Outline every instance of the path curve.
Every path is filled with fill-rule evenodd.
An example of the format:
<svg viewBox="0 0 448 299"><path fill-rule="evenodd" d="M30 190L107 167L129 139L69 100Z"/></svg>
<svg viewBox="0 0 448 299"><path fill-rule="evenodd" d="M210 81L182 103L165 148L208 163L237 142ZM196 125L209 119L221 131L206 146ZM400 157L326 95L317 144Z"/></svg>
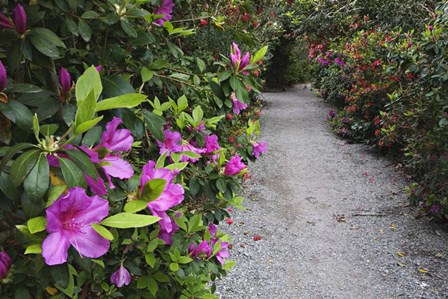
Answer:
<svg viewBox="0 0 448 299"><path fill-rule="evenodd" d="M339 299L398 298L448 298L448 235L442 227L429 223L427 217L418 217L419 211L409 206L404 191L405 182L403 176L391 162L371 152L366 146L347 144L331 133L325 120L329 107L307 89L296 87L285 92L264 94L266 105L261 121L262 133L260 140L269 142L269 152L249 167L254 178L248 182L247 190L246 211L235 211L231 212L234 223L222 228L233 237L231 254L237 263L229 276L218 283L217 294L224 299L237 299L264 298L268 299L331 298ZM261 240L253 241L254 235L259 235Z"/></svg>

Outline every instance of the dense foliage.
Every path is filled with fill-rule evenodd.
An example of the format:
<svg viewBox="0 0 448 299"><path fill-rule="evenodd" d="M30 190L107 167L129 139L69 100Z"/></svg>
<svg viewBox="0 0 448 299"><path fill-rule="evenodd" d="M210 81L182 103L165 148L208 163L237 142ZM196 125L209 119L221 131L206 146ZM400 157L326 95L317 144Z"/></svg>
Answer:
<svg viewBox="0 0 448 299"><path fill-rule="evenodd" d="M163 0L134 1L47 0L43 1L0 1L0 298L215 298L213 281L225 274L234 264L229 259L230 239L215 226L230 216L231 207L242 208L241 185L247 174L247 162L256 160L266 149L266 142L258 142L260 105L257 94L261 86L259 75L268 44L276 39L276 31L271 29L273 1L179 1Z"/></svg>
<svg viewBox="0 0 448 299"><path fill-rule="evenodd" d="M381 1L301 1L295 7L294 19L297 25L297 32L305 35L309 46L309 57L317 63L316 85L325 99L336 105L338 111L330 111L328 118L336 133L351 140L362 142L378 147L381 151L391 153L400 159L415 181L408 189L411 199L439 218L448 218L448 167L447 160L448 148L447 137L448 111L446 75L447 5L446 1L392 1L385 3Z"/></svg>

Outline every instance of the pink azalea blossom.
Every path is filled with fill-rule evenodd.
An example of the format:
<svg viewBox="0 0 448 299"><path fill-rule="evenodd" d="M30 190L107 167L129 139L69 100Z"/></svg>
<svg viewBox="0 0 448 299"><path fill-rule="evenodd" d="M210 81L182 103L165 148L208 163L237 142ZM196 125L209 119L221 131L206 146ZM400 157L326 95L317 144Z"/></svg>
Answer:
<svg viewBox="0 0 448 299"><path fill-rule="evenodd" d="M0 92L5 88L7 81L7 77L6 70L1 60L0 61Z"/></svg>
<svg viewBox="0 0 448 299"><path fill-rule="evenodd" d="M256 159L258 159L260 154L262 153L266 153L267 151L267 142L262 142L260 143L254 142L252 143L253 149L253 155L254 155Z"/></svg>
<svg viewBox="0 0 448 299"><path fill-rule="evenodd" d="M220 246L220 250L215 255L221 265L223 265L225 261L224 261L225 259L230 257L230 254L228 250L229 243L227 242L221 242ZM219 238L212 238L212 243L213 245L217 243L219 240Z"/></svg>
<svg viewBox="0 0 448 299"><path fill-rule="evenodd" d="M165 138L163 143L157 140L158 145L160 148L159 154L163 154L167 149L167 153L168 157L172 152L180 152L182 151L182 147L180 144L181 139L181 135L179 132L175 132L177 131L172 132L169 130L165 130L164 133Z"/></svg>
<svg viewBox="0 0 448 299"><path fill-rule="evenodd" d="M111 177L122 179L127 179L133 176L134 172L132 166L126 161L121 158L120 155L114 154L114 152L118 152L127 151L131 149L133 142L133 138L130 131L127 129L116 129L122 123L121 119L114 117L110 122L106 124L106 130L102 135L101 143L91 150L85 147L81 147L94 163L98 163L101 167L106 178L110 189L114 189L115 187L112 181ZM101 196L107 193L107 190L103 179L100 175L95 179L89 177L85 175L86 180L92 191L96 194ZM98 152L105 148L108 152L104 157L100 158Z"/></svg>
<svg viewBox="0 0 448 299"><path fill-rule="evenodd" d="M110 279L111 283L115 284L118 288L122 287L124 285L129 285L131 281L131 277L130 274L126 268L125 268L122 263L120 267L116 272L115 271L112 275Z"/></svg>
<svg viewBox="0 0 448 299"><path fill-rule="evenodd" d="M233 42L231 48L230 58L232 67L235 73L237 73L241 72L246 75L248 74L248 71L244 70L249 64L250 60L250 53L248 52L245 53L241 59L241 52L238 46L235 42Z"/></svg>
<svg viewBox="0 0 448 299"><path fill-rule="evenodd" d="M182 145L182 152L188 151L191 152L201 155L205 152L205 149L198 148L194 146L190 143L185 143L187 144ZM199 158L192 158L185 155L183 155L181 159L181 162L186 162L188 161L192 163L197 163L195 162L199 161Z"/></svg>
<svg viewBox="0 0 448 299"><path fill-rule="evenodd" d="M242 161L240 156L237 154L231 158L226 165L224 169L224 175L229 176L233 176L239 173L244 169L247 167Z"/></svg>
<svg viewBox="0 0 448 299"><path fill-rule="evenodd" d="M25 11L22 5L18 4L14 10L13 11L13 20L16 27L16 31L21 35L22 35L26 32L26 28L27 16Z"/></svg>
<svg viewBox="0 0 448 299"><path fill-rule="evenodd" d="M9 270L12 265L12 263L11 259L7 253L3 251L1 252L0 253L0 280L1 280L7 277L8 273Z"/></svg>
<svg viewBox="0 0 448 299"><path fill-rule="evenodd" d="M208 242L208 241L205 240L198 244L196 247L194 243L189 246L189 254L197 259L205 258L209 258L213 252L213 248L212 247Z"/></svg>
<svg viewBox="0 0 448 299"><path fill-rule="evenodd" d="M63 67L62 66L59 70L58 77L59 83L61 87L61 94L64 95L70 91L72 83L71 82L71 77L68 71Z"/></svg>
<svg viewBox="0 0 448 299"><path fill-rule="evenodd" d="M42 255L47 265L57 265L67 262L68 250L71 244L81 255L90 258L97 258L107 253L110 245L110 242L97 233L91 226L91 224L101 222L109 213L109 202L96 196L87 196L86 191L80 187L76 187L69 190L66 195L61 195L46 211L46 218L47 220L46 229L49 234L44 240L42 246Z"/></svg>
<svg viewBox="0 0 448 299"><path fill-rule="evenodd" d="M205 137L205 153L208 154L212 153L220 149L220 145L218 143L218 136L214 134L213 134Z"/></svg>
<svg viewBox="0 0 448 299"><path fill-rule="evenodd" d="M208 226L208 229L210 233L210 235L214 236L215 235L217 231L217 227L214 223L210 222Z"/></svg>
<svg viewBox="0 0 448 299"><path fill-rule="evenodd" d="M249 106L248 105L239 101L236 97L235 93L232 93L231 98L232 96L233 108L233 112L238 115L239 113L240 115L240 111L245 109Z"/></svg>
<svg viewBox="0 0 448 299"><path fill-rule="evenodd" d="M171 237L178 228L174 220L169 217L166 211L182 202L184 198L184 188L179 184L173 184L174 174L170 169L160 168L155 169L155 161L150 161L143 167L140 182L140 192L142 192L145 184L150 180L158 178L159 179L163 179L167 182L161 195L155 200L148 203L147 205L153 215L162 218L159 220L160 228L160 232L159 237L168 244L171 244Z"/></svg>
<svg viewBox="0 0 448 299"><path fill-rule="evenodd" d="M172 19L172 13L174 6L174 4L172 0L162 0L162 5L158 7L157 8L154 12L154 14L163 15L165 15L163 17L153 22L158 25L163 26L164 22Z"/></svg>
<svg viewBox="0 0 448 299"><path fill-rule="evenodd" d="M8 29L13 27L14 23L7 17L4 14L0 13L0 28L6 28Z"/></svg>

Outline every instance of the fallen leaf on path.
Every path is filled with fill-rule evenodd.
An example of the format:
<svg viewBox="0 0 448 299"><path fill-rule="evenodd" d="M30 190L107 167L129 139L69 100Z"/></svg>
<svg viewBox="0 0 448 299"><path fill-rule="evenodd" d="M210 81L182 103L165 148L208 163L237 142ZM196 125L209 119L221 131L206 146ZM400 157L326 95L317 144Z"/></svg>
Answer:
<svg viewBox="0 0 448 299"><path fill-rule="evenodd" d="M261 240L261 236L257 234L258 235L254 235L253 239L254 241L258 241Z"/></svg>
<svg viewBox="0 0 448 299"><path fill-rule="evenodd" d="M399 251L398 250L397 255L401 257L406 257L407 255L405 252Z"/></svg>
<svg viewBox="0 0 448 299"><path fill-rule="evenodd" d="M396 224L392 223L393 224L390 224L389 228L393 231L395 231L397 227Z"/></svg>
<svg viewBox="0 0 448 299"><path fill-rule="evenodd" d="M406 267L406 264L401 262L397 262L397 265L401 267Z"/></svg>
<svg viewBox="0 0 448 299"><path fill-rule="evenodd" d="M437 253L436 252L435 257L439 258L443 258L445 256L441 253Z"/></svg>
<svg viewBox="0 0 448 299"><path fill-rule="evenodd" d="M344 214L334 214L335 219L339 222L346 222L346 218Z"/></svg>
<svg viewBox="0 0 448 299"><path fill-rule="evenodd" d="M430 271L428 269L424 268L419 268L418 271L422 273L427 273Z"/></svg>

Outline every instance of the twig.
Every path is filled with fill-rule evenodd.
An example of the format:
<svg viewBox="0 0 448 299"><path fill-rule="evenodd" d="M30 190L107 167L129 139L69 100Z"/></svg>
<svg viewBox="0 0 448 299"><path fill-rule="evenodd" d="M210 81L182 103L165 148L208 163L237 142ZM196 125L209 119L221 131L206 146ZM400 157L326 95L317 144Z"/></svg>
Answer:
<svg viewBox="0 0 448 299"><path fill-rule="evenodd" d="M352 216L363 216L378 217L382 217L387 216L386 214L376 213L353 213Z"/></svg>

